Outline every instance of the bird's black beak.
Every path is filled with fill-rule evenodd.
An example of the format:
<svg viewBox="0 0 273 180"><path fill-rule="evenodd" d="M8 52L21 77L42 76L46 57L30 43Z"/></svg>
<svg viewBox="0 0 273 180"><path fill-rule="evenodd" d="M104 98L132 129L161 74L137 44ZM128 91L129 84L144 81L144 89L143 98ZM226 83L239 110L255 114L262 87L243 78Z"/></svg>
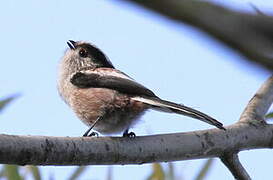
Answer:
<svg viewBox="0 0 273 180"><path fill-rule="evenodd" d="M72 40L68 40L70 41L67 41L67 43L70 49L75 50L75 48L76 42Z"/></svg>

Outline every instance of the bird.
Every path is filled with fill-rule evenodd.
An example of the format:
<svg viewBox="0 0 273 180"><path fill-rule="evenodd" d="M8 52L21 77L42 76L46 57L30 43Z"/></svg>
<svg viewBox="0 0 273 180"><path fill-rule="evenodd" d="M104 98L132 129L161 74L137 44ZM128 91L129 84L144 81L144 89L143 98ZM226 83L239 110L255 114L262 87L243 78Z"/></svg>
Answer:
<svg viewBox="0 0 273 180"><path fill-rule="evenodd" d="M138 121L141 116L149 109L170 113L174 113L187 116L203 121L225 131L222 123L208 115L199 111L184 105L161 99L152 91L136 81L121 71L115 68L107 56L97 47L89 42L68 40L67 43L68 47L65 52L59 64L58 90L61 97L73 110L80 120L90 127L82 136L95 136L99 133L104 134L123 133L123 137L135 137L135 132L129 132L129 128Z"/></svg>

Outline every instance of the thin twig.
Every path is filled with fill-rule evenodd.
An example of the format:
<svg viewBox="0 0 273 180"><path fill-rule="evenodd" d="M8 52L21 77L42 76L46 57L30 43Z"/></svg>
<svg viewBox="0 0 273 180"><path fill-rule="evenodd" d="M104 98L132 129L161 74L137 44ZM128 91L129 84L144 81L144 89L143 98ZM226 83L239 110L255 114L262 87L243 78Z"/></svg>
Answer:
<svg viewBox="0 0 273 180"><path fill-rule="evenodd" d="M247 172L244 168L240 162L237 154L233 153L228 153L220 157L221 161L226 165L233 175L235 179L240 180L249 180L251 179Z"/></svg>
<svg viewBox="0 0 273 180"><path fill-rule="evenodd" d="M249 4L259 16L260 15L266 16L266 14L261 11L257 6L250 2L249 3Z"/></svg>

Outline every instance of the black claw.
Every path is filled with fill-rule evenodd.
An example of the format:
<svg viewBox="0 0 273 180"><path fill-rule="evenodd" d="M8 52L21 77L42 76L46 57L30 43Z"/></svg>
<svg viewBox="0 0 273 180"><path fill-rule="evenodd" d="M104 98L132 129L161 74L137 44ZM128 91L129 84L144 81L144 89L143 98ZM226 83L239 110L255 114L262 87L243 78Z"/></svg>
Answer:
<svg viewBox="0 0 273 180"><path fill-rule="evenodd" d="M91 132L88 136L88 137L92 137L93 136L98 137L100 135L96 132Z"/></svg>
<svg viewBox="0 0 273 180"><path fill-rule="evenodd" d="M90 137L94 136L98 137L100 135L96 132L91 132L90 135L88 130L83 136L84 137Z"/></svg>
<svg viewBox="0 0 273 180"><path fill-rule="evenodd" d="M134 132L128 132L128 130L125 130L123 134L123 137L133 138L137 136L136 135Z"/></svg>

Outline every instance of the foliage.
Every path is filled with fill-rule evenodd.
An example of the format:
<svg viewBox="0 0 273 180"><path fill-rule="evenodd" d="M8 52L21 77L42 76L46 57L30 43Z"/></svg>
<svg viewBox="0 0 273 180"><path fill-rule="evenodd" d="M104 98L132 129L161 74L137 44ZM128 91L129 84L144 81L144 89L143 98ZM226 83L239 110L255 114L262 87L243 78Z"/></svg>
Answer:
<svg viewBox="0 0 273 180"><path fill-rule="evenodd" d="M158 164L159 163L154 163L152 166L153 170L151 175L146 179L149 180L164 180L165 178L165 172L163 170L162 165Z"/></svg>
<svg viewBox="0 0 273 180"><path fill-rule="evenodd" d="M19 96L18 94L14 95L13 95L3 99L4 100L0 100L0 113L8 104Z"/></svg>
<svg viewBox="0 0 273 180"><path fill-rule="evenodd" d="M78 167L77 167L70 177L69 180L77 180L80 176L81 175L82 175L85 170L86 170L87 166L80 166Z"/></svg>
<svg viewBox="0 0 273 180"><path fill-rule="evenodd" d="M273 117L273 112L269 112L271 113L268 113L265 117L266 120L272 119Z"/></svg>
<svg viewBox="0 0 273 180"><path fill-rule="evenodd" d="M151 175L146 179L149 180L181 180L182 178L177 176L174 171L173 163L169 162L171 163L168 163L166 171L161 164L156 163L152 165L152 170L153 168ZM193 179L195 180L204 180L206 176L211 168L213 163L213 159L208 159L201 168L199 172L198 174L197 172L196 178Z"/></svg>
<svg viewBox="0 0 273 180"><path fill-rule="evenodd" d="M196 180L201 180L205 179L205 177L210 169L211 169L213 163L213 159L208 159L203 166L200 171L197 175L195 179Z"/></svg>

